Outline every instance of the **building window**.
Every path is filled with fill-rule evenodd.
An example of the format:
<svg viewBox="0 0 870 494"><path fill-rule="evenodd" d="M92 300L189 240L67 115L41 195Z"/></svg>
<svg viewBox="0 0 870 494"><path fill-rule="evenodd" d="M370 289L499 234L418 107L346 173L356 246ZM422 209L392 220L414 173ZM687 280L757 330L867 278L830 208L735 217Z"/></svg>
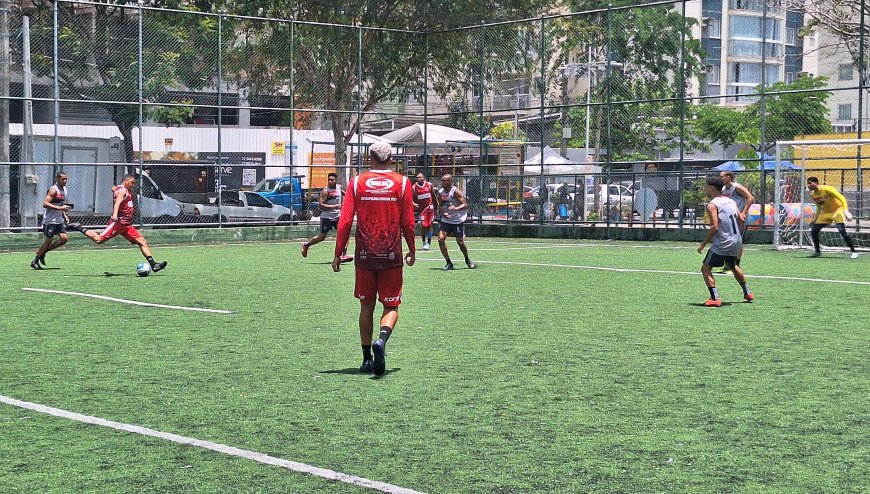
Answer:
<svg viewBox="0 0 870 494"><path fill-rule="evenodd" d="M842 121L843 120L852 120L852 104L839 104L838 107L838 119Z"/></svg>
<svg viewBox="0 0 870 494"><path fill-rule="evenodd" d="M792 84L795 80L795 76L794 72L786 72L785 81L788 84Z"/></svg>
<svg viewBox="0 0 870 494"><path fill-rule="evenodd" d="M789 27L786 31L786 44L792 46L796 45L796 29L794 28Z"/></svg>
<svg viewBox="0 0 870 494"><path fill-rule="evenodd" d="M709 38L721 38L721 21L718 19L710 18L705 19L704 31L703 36Z"/></svg>
<svg viewBox="0 0 870 494"><path fill-rule="evenodd" d="M853 66L850 64L840 64L838 72L838 79L841 81L851 81L853 78Z"/></svg>
<svg viewBox="0 0 870 494"><path fill-rule="evenodd" d="M707 68L707 78L706 80L708 85L720 85L720 65L708 65Z"/></svg>

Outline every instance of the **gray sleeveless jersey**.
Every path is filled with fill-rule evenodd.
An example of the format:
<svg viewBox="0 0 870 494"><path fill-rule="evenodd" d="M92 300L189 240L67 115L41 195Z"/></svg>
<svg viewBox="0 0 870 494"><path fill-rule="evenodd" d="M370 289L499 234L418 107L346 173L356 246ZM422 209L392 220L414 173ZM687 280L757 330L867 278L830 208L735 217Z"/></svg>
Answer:
<svg viewBox="0 0 870 494"><path fill-rule="evenodd" d="M54 209L47 209L43 217L43 224L63 224L65 221L64 216L62 211ZM48 191L54 190L55 194L54 199L50 202L55 206L61 207L66 204L66 187L60 188L55 183Z"/></svg>
<svg viewBox="0 0 870 494"><path fill-rule="evenodd" d="M724 198L725 197L732 199L735 203L738 209L738 211L742 211L745 206L746 202L746 198L738 193L737 188L740 184L734 181L730 187L723 187L721 194Z"/></svg>
<svg viewBox="0 0 870 494"><path fill-rule="evenodd" d="M438 191L441 201L441 222L449 224L461 224L465 222L467 218L467 208L459 211L448 211L449 206L459 207L462 203L455 196L457 189L454 185L448 192L444 188L440 188ZM450 218L443 216L446 214L450 214Z"/></svg>
<svg viewBox="0 0 870 494"><path fill-rule="evenodd" d="M334 190L327 187L325 189L328 195L328 199L323 203L329 205L341 205L342 201L342 195L343 193L340 185L336 184ZM322 209L320 217L324 219L336 220L339 219L341 207L334 209Z"/></svg>
<svg viewBox="0 0 870 494"><path fill-rule="evenodd" d="M711 202L718 210L719 227L712 240L712 249L714 253L724 256L738 256L742 246L742 239L738 223L738 210L736 204L732 199L723 196L719 196L712 199Z"/></svg>

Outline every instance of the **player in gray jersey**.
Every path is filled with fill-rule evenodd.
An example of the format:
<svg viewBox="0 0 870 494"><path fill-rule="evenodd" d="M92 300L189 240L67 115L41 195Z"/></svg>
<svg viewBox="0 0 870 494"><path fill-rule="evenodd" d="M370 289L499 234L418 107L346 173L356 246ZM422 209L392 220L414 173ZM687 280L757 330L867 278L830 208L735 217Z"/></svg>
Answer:
<svg viewBox="0 0 870 494"><path fill-rule="evenodd" d="M69 220L66 214L73 206L66 203L67 192L66 187L68 176L65 172L59 172L56 177L56 182L48 191L42 204L46 211L43 217L43 227L44 241L38 249L35 257L30 266L36 270L42 270L45 263L45 255L49 252L62 246L68 241L67 228L77 230L79 225L75 224L69 225Z"/></svg>
<svg viewBox="0 0 870 494"><path fill-rule="evenodd" d="M337 174L333 172L328 174L328 185L322 189L320 197L320 232L302 245L301 253L303 257L307 257L308 251L310 247L323 241L330 230L337 229L342 205L343 193L341 186L337 184ZM345 251L340 258L342 263L353 261L353 256L347 256Z"/></svg>
<svg viewBox="0 0 870 494"><path fill-rule="evenodd" d="M745 235L746 229L746 222L749 210L754 201L754 197L750 191L743 185L735 181L735 174L731 171L721 171L720 176L724 183L721 196L731 198L735 203L739 212L738 219L741 235ZM725 267L719 272L726 275L732 273ZM742 249L737 258L737 263L739 264L742 257Z"/></svg>
<svg viewBox="0 0 870 494"><path fill-rule="evenodd" d="M725 183L718 177L708 178L704 190L705 194L711 198L707 206L707 213L711 221L710 228L704 240L698 246L697 252L702 254L707 244L713 242L700 268L711 297L703 304L708 307L720 307L722 304L711 268L726 266L731 268L735 278L742 288L745 302L750 302L755 299L746 282L744 274L737 261L742 248L742 238L739 222L739 211L736 204L732 199L724 197L720 194Z"/></svg>
<svg viewBox="0 0 870 494"><path fill-rule="evenodd" d="M465 242L464 223L467 217L468 204L465 197L459 189L452 184L452 177L449 173L441 176L442 186L438 191L441 216L438 236L439 248L447 264L442 269L446 271L455 269L447 251L446 240L448 235L453 235L464 257L465 262L469 269L476 269L476 264L470 260Z"/></svg>

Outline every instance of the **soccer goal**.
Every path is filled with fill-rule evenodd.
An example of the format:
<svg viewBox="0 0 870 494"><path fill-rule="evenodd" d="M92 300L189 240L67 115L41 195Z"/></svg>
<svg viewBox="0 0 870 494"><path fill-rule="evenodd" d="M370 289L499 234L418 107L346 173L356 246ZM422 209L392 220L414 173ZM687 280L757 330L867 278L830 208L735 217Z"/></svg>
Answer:
<svg viewBox="0 0 870 494"><path fill-rule="evenodd" d="M776 142L774 177L774 244L777 249L800 248L812 248L811 225L816 209L806 185L807 177L817 177L822 185L832 186L844 195L853 218L846 223L846 229L857 248L870 249L870 238L866 233L870 226L870 145L870 139L845 139L841 140L820 140L780 141ZM820 232L820 244L823 250L843 250L848 248L834 224Z"/></svg>

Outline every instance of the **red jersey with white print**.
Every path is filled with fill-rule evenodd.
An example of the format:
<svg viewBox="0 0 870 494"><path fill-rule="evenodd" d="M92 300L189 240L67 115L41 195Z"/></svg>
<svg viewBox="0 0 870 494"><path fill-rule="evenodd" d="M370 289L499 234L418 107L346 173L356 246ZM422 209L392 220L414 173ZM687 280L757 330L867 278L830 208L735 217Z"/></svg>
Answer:
<svg viewBox="0 0 870 494"><path fill-rule="evenodd" d="M113 200L117 200L119 194L126 194L126 196L123 200L119 208L118 215L118 222L122 225L132 225L134 212L133 195L122 185L117 185L113 187Z"/></svg>
<svg viewBox="0 0 870 494"><path fill-rule="evenodd" d="M415 201L418 205L418 212L426 211L433 208L433 198L432 200L433 187L431 183L426 180L423 185L419 185L419 182L413 182L412 188L416 201Z"/></svg>
<svg viewBox="0 0 870 494"><path fill-rule="evenodd" d="M349 184L341 211L334 255L339 256L347 246L352 222L355 215L357 219L355 241L355 264L357 268L377 270L403 267L402 236L404 238L410 252L415 252L414 221L412 193L409 179L398 173L387 170L369 170L357 177Z"/></svg>

